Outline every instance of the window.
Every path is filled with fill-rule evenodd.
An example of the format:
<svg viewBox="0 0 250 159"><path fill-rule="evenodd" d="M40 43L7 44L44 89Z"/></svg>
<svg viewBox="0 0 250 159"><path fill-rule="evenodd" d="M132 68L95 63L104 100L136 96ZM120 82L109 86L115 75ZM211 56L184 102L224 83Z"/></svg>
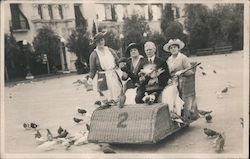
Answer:
<svg viewBox="0 0 250 159"><path fill-rule="evenodd" d="M136 4L134 7L135 13L138 15L144 17L147 21L149 19L148 10L148 8L149 10L148 5L144 4Z"/></svg>
<svg viewBox="0 0 250 159"><path fill-rule="evenodd" d="M59 5L58 7L60 18L63 19L63 12L62 5Z"/></svg>
<svg viewBox="0 0 250 159"><path fill-rule="evenodd" d="M54 19L53 18L52 5L48 5L48 10L50 18L50 19Z"/></svg>
<svg viewBox="0 0 250 159"><path fill-rule="evenodd" d="M16 30L19 29L29 29L29 24L27 19L20 9L19 6L19 4L10 4L11 14L11 25L12 29Z"/></svg>
<svg viewBox="0 0 250 159"><path fill-rule="evenodd" d="M98 19L98 21L116 21L117 17L116 13L117 15L117 13L115 9L115 6L112 4L96 4L96 11Z"/></svg>
<svg viewBox="0 0 250 159"><path fill-rule="evenodd" d="M123 21L123 19L128 17L129 14L128 5L121 4L117 4L115 5L114 6L114 10L116 14L117 17L116 18L117 21Z"/></svg>
<svg viewBox="0 0 250 159"><path fill-rule="evenodd" d="M40 3L38 6L38 14L40 17L40 19L43 19L42 6Z"/></svg>
<svg viewBox="0 0 250 159"><path fill-rule="evenodd" d="M153 4L151 5L152 11L152 17L153 15L152 20L156 21L160 19L162 15L162 5L158 4Z"/></svg>

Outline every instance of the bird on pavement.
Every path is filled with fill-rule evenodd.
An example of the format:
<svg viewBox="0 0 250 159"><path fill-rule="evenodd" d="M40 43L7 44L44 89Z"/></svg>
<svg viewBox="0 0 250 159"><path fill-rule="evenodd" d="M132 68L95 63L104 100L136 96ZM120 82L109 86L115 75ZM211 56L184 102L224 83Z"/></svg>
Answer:
<svg viewBox="0 0 250 159"><path fill-rule="evenodd" d="M206 73L204 72L202 72L202 75L206 75Z"/></svg>
<svg viewBox="0 0 250 159"><path fill-rule="evenodd" d="M104 144L104 145L101 144L99 145L104 153L117 153L109 146L111 145L106 144L108 145Z"/></svg>
<svg viewBox="0 0 250 159"><path fill-rule="evenodd" d="M41 134L38 129L35 134L35 138L39 138L43 136Z"/></svg>
<svg viewBox="0 0 250 159"><path fill-rule="evenodd" d="M205 118L208 124L209 123L210 123L212 119L212 116L210 114L206 114L205 117Z"/></svg>
<svg viewBox="0 0 250 159"><path fill-rule="evenodd" d="M244 120L241 116L240 121L241 124L243 128L244 126Z"/></svg>
<svg viewBox="0 0 250 159"><path fill-rule="evenodd" d="M198 67L201 69L203 69L203 67L201 66Z"/></svg>
<svg viewBox="0 0 250 159"><path fill-rule="evenodd" d="M212 137L220 135L219 134L219 133L213 130L208 128L204 128L204 132L208 137Z"/></svg>
<svg viewBox="0 0 250 159"><path fill-rule="evenodd" d="M126 100L126 94L125 96L124 92L122 92L119 97L119 99L118 104L119 108L123 108Z"/></svg>
<svg viewBox="0 0 250 159"><path fill-rule="evenodd" d="M59 135L63 132L63 130L61 126L60 125L57 131Z"/></svg>
<svg viewBox="0 0 250 159"><path fill-rule="evenodd" d="M68 135L68 131L65 129L66 130L62 130L64 131L62 132L57 136L53 138L64 138Z"/></svg>
<svg viewBox="0 0 250 159"><path fill-rule="evenodd" d="M82 119L80 119L75 117L73 118L74 122L79 123L84 120Z"/></svg>
<svg viewBox="0 0 250 159"><path fill-rule="evenodd" d="M225 137L224 133L220 134L219 134L216 140L216 152L219 153L223 151L225 143Z"/></svg>
<svg viewBox="0 0 250 159"><path fill-rule="evenodd" d="M86 124L86 128L89 132L90 130L90 125L88 124Z"/></svg>
<svg viewBox="0 0 250 159"><path fill-rule="evenodd" d="M212 110L210 111L198 110L199 114L203 116L207 115L208 114L212 113Z"/></svg>
<svg viewBox="0 0 250 159"><path fill-rule="evenodd" d="M35 123L31 122L32 123L24 123L23 126L25 129L35 129L39 126Z"/></svg>
<svg viewBox="0 0 250 159"><path fill-rule="evenodd" d="M212 72L216 74L217 73L216 70L212 70L214 71Z"/></svg>
<svg viewBox="0 0 250 159"><path fill-rule="evenodd" d="M223 93L227 93L228 91L228 87L224 88L221 92Z"/></svg>
<svg viewBox="0 0 250 159"><path fill-rule="evenodd" d="M52 141L53 140L53 136L49 129L47 129L47 139L48 141Z"/></svg>
<svg viewBox="0 0 250 159"><path fill-rule="evenodd" d="M78 113L80 113L82 115L88 112L84 109L79 108L77 109Z"/></svg>
<svg viewBox="0 0 250 159"><path fill-rule="evenodd" d="M99 90L98 91L99 94L102 98L104 96L103 92Z"/></svg>
<svg viewBox="0 0 250 159"><path fill-rule="evenodd" d="M101 104L101 101L98 100L97 102L96 100L94 104L97 105L101 106L102 102Z"/></svg>
<svg viewBox="0 0 250 159"><path fill-rule="evenodd" d="M35 137L35 138L37 145L40 145L47 141L44 137L42 137L41 133L37 130L35 134L34 133Z"/></svg>

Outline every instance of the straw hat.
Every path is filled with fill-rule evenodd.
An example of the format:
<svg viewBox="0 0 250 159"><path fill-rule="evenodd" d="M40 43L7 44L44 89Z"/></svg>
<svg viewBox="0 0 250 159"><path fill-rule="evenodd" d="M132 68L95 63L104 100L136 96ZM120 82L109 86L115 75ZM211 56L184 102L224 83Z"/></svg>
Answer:
<svg viewBox="0 0 250 159"><path fill-rule="evenodd" d="M135 43L130 43L126 49L126 53L125 51L126 55L130 56L128 55L130 55L130 50L134 48L136 48L139 52L139 46Z"/></svg>
<svg viewBox="0 0 250 159"><path fill-rule="evenodd" d="M163 50L168 51L166 52L170 52L169 47L172 45L178 45L179 46L179 50L181 50L185 45L181 40L177 39L171 39L167 42L169 43L167 43L163 46Z"/></svg>
<svg viewBox="0 0 250 159"><path fill-rule="evenodd" d="M97 41L101 41L99 40L105 37L107 32L100 32L98 33L94 36L94 43L99 42Z"/></svg>

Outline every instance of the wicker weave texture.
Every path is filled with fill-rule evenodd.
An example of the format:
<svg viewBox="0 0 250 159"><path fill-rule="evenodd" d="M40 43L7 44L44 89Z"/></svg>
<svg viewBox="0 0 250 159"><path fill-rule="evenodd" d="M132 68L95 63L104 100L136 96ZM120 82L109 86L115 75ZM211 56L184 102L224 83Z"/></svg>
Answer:
<svg viewBox="0 0 250 159"><path fill-rule="evenodd" d="M164 121L168 121L167 115L163 115L168 113L167 106L159 103L160 104L148 105L141 104L133 105L128 105L121 109L117 107L112 107L108 109L100 110L95 110L91 118L90 131L87 139L91 142L117 143L153 143L159 139L155 137L160 138L165 135L163 130L166 130L167 125L162 127L161 123L156 124L156 120L158 122ZM155 131L155 128L160 129ZM160 110L163 113L159 113ZM157 132L157 135L153 134Z"/></svg>
<svg viewBox="0 0 250 159"><path fill-rule="evenodd" d="M181 80L181 86L182 96L183 98L193 96L195 96L195 74L193 74L193 75L185 77L182 77Z"/></svg>

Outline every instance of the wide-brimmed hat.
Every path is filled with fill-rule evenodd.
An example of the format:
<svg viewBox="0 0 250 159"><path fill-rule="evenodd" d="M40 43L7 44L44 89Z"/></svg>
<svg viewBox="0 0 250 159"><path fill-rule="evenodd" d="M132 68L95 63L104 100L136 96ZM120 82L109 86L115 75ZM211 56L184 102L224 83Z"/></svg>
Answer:
<svg viewBox="0 0 250 159"><path fill-rule="evenodd" d="M126 49L126 53L125 51L126 55L130 56L128 55L130 55L130 50L134 48L138 49L139 52L139 45L138 45L135 43L130 43Z"/></svg>
<svg viewBox="0 0 250 159"><path fill-rule="evenodd" d="M105 38L107 32L101 32L97 33L94 37L94 43L95 43L99 41L101 40L99 39Z"/></svg>
<svg viewBox="0 0 250 159"><path fill-rule="evenodd" d="M166 52L170 52L169 47L172 45L178 45L179 46L179 50L181 50L185 45L181 40L177 39L171 39L167 42L169 43L167 43L163 46L163 50L168 51Z"/></svg>

